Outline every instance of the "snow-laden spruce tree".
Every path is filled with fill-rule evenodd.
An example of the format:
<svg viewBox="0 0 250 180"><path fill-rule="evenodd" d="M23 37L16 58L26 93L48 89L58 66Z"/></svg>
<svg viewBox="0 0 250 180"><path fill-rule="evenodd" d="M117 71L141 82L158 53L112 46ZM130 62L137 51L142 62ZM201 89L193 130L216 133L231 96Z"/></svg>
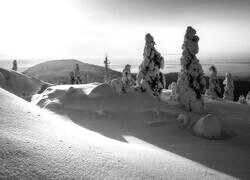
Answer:
<svg viewBox="0 0 250 180"><path fill-rule="evenodd" d="M132 86L136 85L135 84L134 79L133 80L131 72L130 68L131 70L131 65L127 64L123 70L122 73L122 82L123 86L122 90L126 92L129 92L131 90Z"/></svg>
<svg viewBox="0 0 250 180"><path fill-rule="evenodd" d="M244 95L240 95L239 100L238 98L238 103L243 104L247 104L247 103L246 99Z"/></svg>
<svg viewBox="0 0 250 180"><path fill-rule="evenodd" d="M224 86L225 84L223 98L225 100L233 101L234 99L234 84L233 79L231 73L226 73L226 76L224 81L223 82Z"/></svg>
<svg viewBox="0 0 250 180"><path fill-rule="evenodd" d="M250 91L249 91L246 97L247 104L250 104Z"/></svg>
<svg viewBox="0 0 250 180"><path fill-rule="evenodd" d="M141 86L142 91L147 91L154 96L159 96L161 91L164 87L165 82L163 81L165 80L164 75L159 70L164 68L164 59L159 52L155 49L155 45L154 38L148 32L145 37L145 44L143 56L143 61L140 65L139 68L139 72L137 76L137 84L140 88Z"/></svg>
<svg viewBox="0 0 250 180"><path fill-rule="evenodd" d="M177 100L177 96L176 89L177 85L176 82L172 82L170 85L171 92L170 96L170 100L175 101Z"/></svg>
<svg viewBox="0 0 250 180"><path fill-rule="evenodd" d="M209 86L208 90L207 95L213 99L219 98L221 94L221 90L218 77L217 76L217 70L215 66L211 66L209 69L209 70L211 73L211 74L209 78Z"/></svg>
<svg viewBox="0 0 250 180"><path fill-rule="evenodd" d="M197 58L196 55L199 51L198 43L199 39L199 38L196 34L196 30L189 26L186 31L184 38L184 42L182 46L183 52L182 51L181 64L181 71L178 75L177 88L177 93L178 97L177 98L178 102L182 105L185 110L189 111L198 112L202 112L204 109L204 102L202 96L205 92L206 86L206 81L204 77L204 73L202 67Z"/></svg>
<svg viewBox="0 0 250 180"><path fill-rule="evenodd" d="M17 71L17 61L15 60L13 61L12 70Z"/></svg>
<svg viewBox="0 0 250 180"><path fill-rule="evenodd" d="M104 81L105 83L109 83L110 81L109 71L109 67L110 61L109 62L108 58L107 54L106 54L104 62L105 69L104 70Z"/></svg>

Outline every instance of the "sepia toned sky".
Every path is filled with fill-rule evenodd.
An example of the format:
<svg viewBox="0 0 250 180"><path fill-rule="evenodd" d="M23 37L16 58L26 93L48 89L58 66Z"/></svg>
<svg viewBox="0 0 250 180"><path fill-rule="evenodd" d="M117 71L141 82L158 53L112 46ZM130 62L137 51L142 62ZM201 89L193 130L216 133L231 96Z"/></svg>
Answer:
<svg viewBox="0 0 250 180"><path fill-rule="evenodd" d="M103 56L107 53L113 56L141 56L144 44L144 35L149 32L154 36L156 43L156 48L163 54L180 54L186 26L190 25L195 28L200 39L200 55L212 56L216 55L221 56L228 54L244 56L250 54L250 0L136 0L0 0L0 60L8 57L19 58L77 58Z"/></svg>

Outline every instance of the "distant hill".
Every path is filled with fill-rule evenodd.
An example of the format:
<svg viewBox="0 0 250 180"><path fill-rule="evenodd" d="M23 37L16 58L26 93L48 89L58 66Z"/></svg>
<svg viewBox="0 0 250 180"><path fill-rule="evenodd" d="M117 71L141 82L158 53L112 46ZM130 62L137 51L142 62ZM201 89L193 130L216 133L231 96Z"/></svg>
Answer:
<svg viewBox="0 0 250 180"><path fill-rule="evenodd" d="M36 65L25 70L24 73L25 74L32 76L44 81L55 84L68 84L70 81L69 76L70 72L74 71L75 65L75 64L79 64L79 65L81 72L81 76L84 83L99 82L103 82L104 76L104 67L99 66L81 62L81 61L76 60L72 59L68 59L66 60L57 60L47 61ZM121 78L121 72L111 70L109 71L111 78Z"/></svg>

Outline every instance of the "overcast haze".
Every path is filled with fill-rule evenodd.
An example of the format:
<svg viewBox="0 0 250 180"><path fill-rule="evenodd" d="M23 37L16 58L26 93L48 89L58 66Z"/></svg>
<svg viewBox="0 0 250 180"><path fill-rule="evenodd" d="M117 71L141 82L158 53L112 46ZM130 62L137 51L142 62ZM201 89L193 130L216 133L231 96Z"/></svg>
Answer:
<svg viewBox="0 0 250 180"><path fill-rule="evenodd" d="M235 1L231 0L177 0L173 1L167 0L120 0L22 0L0 0L0 59L11 57L16 58L81 58L91 56L104 56L106 52L113 56L141 56L143 50L145 33L150 32L154 37L157 44L156 48L163 54L176 54L181 53L181 47L186 26L190 25L197 29L198 36L200 36L200 55L210 56L217 54L239 54L243 56L250 53L250 0L239 0Z"/></svg>

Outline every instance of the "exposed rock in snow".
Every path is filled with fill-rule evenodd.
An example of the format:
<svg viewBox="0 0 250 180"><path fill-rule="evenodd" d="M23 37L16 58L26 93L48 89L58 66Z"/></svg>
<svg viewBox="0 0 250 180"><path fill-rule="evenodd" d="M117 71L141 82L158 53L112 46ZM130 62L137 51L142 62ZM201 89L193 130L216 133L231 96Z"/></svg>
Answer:
<svg viewBox="0 0 250 180"><path fill-rule="evenodd" d="M219 98L221 93L221 89L219 84L219 80L217 76L217 68L216 70L215 66L211 66L209 69L211 73L210 77L209 78L209 88L206 94L210 97L210 98L215 99Z"/></svg>
<svg viewBox="0 0 250 180"><path fill-rule="evenodd" d="M154 44L155 46L154 38L148 32L145 37L145 44L143 56L143 61L140 65L139 70L139 72L137 76L137 85L143 89L143 90L147 91L154 96L159 96L162 89L164 88L165 84L164 75L159 70L164 68L164 60L160 53L155 49Z"/></svg>
<svg viewBox="0 0 250 180"><path fill-rule="evenodd" d="M192 130L195 135L210 139L217 139L221 137L222 135L222 129L220 120L215 116L210 114L208 114L200 119L193 125Z"/></svg>
<svg viewBox="0 0 250 180"><path fill-rule="evenodd" d="M231 73L227 73L224 81L223 82L224 86L225 84L223 98L225 100L233 101L234 99L234 84L233 79Z"/></svg>
<svg viewBox="0 0 250 180"><path fill-rule="evenodd" d="M199 38L196 34L196 30L189 26L190 27L187 27L186 33L184 39L184 43L182 47L183 50L181 60L181 71L178 76L177 87L178 99L179 103L183 106L185 110L195 112L202 112L204 109L204 103L201 95L205 93L206 80L205 82L204 73L202 67L197 58L196 55L199 51L198 43L199 39Z"/></svg>

